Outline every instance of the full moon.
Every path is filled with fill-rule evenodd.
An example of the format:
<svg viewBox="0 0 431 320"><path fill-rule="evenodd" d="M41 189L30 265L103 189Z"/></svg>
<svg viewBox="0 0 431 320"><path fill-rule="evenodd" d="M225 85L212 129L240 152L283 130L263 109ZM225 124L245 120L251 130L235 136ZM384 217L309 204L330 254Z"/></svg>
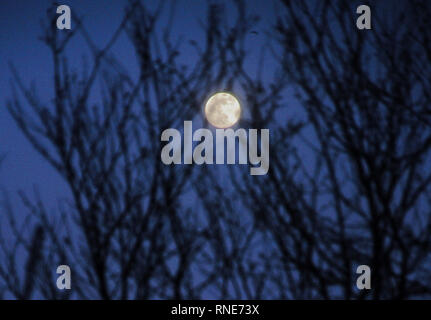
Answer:
<svg viewBox="0 0 431 320"><path fill-rule="evenodd" d="M223 129L233 126L240 118L241 110L240 104L236 97L231 94L223 92L219 92L210 97L207 102L205 106L205 114L208 121L215 127Z"/></svg>

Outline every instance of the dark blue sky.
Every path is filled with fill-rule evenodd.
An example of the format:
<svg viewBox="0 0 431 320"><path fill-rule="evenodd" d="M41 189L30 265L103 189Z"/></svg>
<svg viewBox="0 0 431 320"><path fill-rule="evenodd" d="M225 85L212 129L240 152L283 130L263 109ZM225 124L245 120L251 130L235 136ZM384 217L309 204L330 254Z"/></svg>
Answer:
<svg viewBox="0 0 431 320"><path fill-rule="evenodd" d="M36 152L21 132L7 111L6 103L12 94L10 83L12 76L8 63L13 63L26 86L34 81L40 100L44 104L52 106L53 89L51 52L38 38L42 33L41 20L46 19L47 10L55 10L51 0L19 0L17 1L1 1L0 9L0 156L7 155L0 167L0 191L4 189L8 191L17 214L21 218L26 213L16 191L22 190L32 198L33 188L37 188L45 205L53 215L57 213L56 207L59 199L70 198L68 186L54 169L43 157ZM174 40L183 36L184 41L180 51L180 61L191 67L194 62L194 50L187 40L194 40L202 47L205 40L200 22L205 23L208 2L226 3L227 21L235 18L233 1L225 0L216 1L196 0L142 0L151 10L161 1L176 4L175 19L171 36ZM121 22L127 0L75 0L58 3L70 5L72 12L72 29L76 26L75 16L82 17L86 29L97 46L102 47L107 43ZM246 53L245 68L253 78L258 67L261 50L272 37L268 33L275 22L278 12L275 0L246 0L248 13L260 16L260 22L253 28L256 32L249 35L246 40ZM122 34L110 51L122 64L132 76L137 76L139 66L134 55L134 50L126 35ZM276 121L283 123L292 119L297 120L303 116L304 112L292 94L293 87L289 87L284 93L283 107L281 113L276 115ZM82 57L90 54L81 36L77 35L71 42L66 51L71 68L79 69L82 65ZM391 7L394 2L382 1L373 8L373 17L379 14L391 24L396 22L391 20L392 12L399 9ZM315 158L310 148L301 141L298 145L302 165L308 169L313 167ZM268 52L264 70L263 83L268 84L273 73L277 68L274 57ZM356 13L353 8L363 1L355 0L351 2L352 10L346 13L348 19L352 19L352 30L356 33L355 24ZM301 132L308 142L315 143L315 138L311 127ZM181 199L185 207L195 199L186 194ZM216 176L221 185L231 177L222 174ZM165 14L160 21L161 27L168 22ZM201 122L197 113L197 121L193 128L198 128ZM348 171L348 161L345 168L343 162L338 168ZM271 152L277 152L277 145L271 144ZM24 101L23 110L30 112ZM233 91L240 99L242 93ZM242 101L246 111L247 101ZM212 88L219 91L224 88ZM329 213L333 213L329 204ZM380 32L374 28L372 32ZM377 71L371 70L372 74Z"/></svg>
<svg viewBox="0 0 431 320"><path fill-rule="evenodd" d="M38 187L42 197L52 209L58 199L68 195L68 190L61 178L54 170L31 146L7 112L6 102L11 93L10 87L11 75L8 63L14 64L25 83L29 84L34 80L42 101L48 103L52 96L52 65L49 49L37 38L42 34L41 21L46 18L46 10L54 10L51 0L22 0L18 1L3 1L0 6L0 154L7 154L0 170L0 185L13 194L20 189L32 195L34 186ZM70 6L72 13L72 29L74 25L74 15L82 16L87 29L97 44L103 47L120 23L126 1L82 0L60 2ZM173 37L184 35L185 40L203 41L203 33L198 20L206 21L206 1L196 0L175 0L177 7ZM250 36L247 44L250 56L248 62L251 66L256 65L260 47L268 40L264 32L275 22L273 1L247 1L248 9L251 13L261 16L261 20L255 29L260 33ZM128 38L122 36L113 48L112 53L132 72L137 67ZM83 55L87 53L82 40L78 37L66 50L73 66L79 67ZM192 51L182 50L184 60ZM158 1L146 1L151 9Z"/></svg>

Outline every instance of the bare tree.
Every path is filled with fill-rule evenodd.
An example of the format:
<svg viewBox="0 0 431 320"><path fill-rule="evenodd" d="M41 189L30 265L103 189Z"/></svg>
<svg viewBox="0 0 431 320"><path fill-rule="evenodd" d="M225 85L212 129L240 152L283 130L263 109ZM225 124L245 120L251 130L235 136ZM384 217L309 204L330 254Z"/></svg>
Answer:
<svg viewBox="0 0 431 320"><path fill-rule="evenodd" d="M259 83L256 78L242 82L250 94L246 99L251 108L252 128L271 128L271 160L268 176L254 177L236 168L231 173L234 190L227 200L221 183L219 192L202 196L208 202L207 211L219 216L219 243L227 243L225 250L230 251L229 268L234 297L298 298L393 299L429 297L431 285L428 271L430 267L430 153L431 131L429 125L430 96L429 31L427 18L431 8L425 1L404 2L385 17L374 7L373 32L356 30L356 9L347 1L283 1L280 5L279 18L274 29L272 50L284 73L273 83ZM356 289L356 267L365 264L372 270L372 290ZM294 113L295 108L305 110L305 119L295 121L282 115ZM290 100L279 100L277 88ZM284 109L280 117L272 117L280 109ZM286 92L291 88L295 89L295 96ZM232 206L236 198L242 205Z"/></svg>
<svg viewBox="0 0 431 320"><path fill-rule="evenodd" d="M13 99L8 103L8 109L22 131L39 153L57 170L69 187L72 195L71 202L61 203L55 215L39 200L35 202L25 194L21 195L33 222L27 225L35 239L23 238L19 229L14 232L15 240L27 253L26 278L34 277L34 282L24 285L24 294L14 287L9 273L16 268L15 258L18 253L13 246L3 246L4 262L0 268L0 275L10 294L18 298L30 298L35 291L47 298L63 298L55 288L55 282L51 279L57 265L68 264L72 267L75 298L197 298L212 284L213 276L204 273L196 275L193 271L202 260L198 258L203 251L208 223L202 222L196 209L183 206L180 200L192 186L190 182L193 166L165 166L160 160L161 143L160 134L165 128L181 128L183 120L192 119L209 92L232 76L226 69L225 49L239 39L235 34L220 35L220 6L208 5L208 25L205 29L207 42L203 47L193 43L198 52L196 63L187 66L179 63L180 42L172 42L171 32L174 7L168 9L162 2L153 12L137 1L131 1L127 8L122 22L110 41L100 50L93 42L81 20L73 31L63 36L52 26L56 18L52 16L42 39L51 51L54 70L52 82L55 94L51 103L42 103L34 89L25 85L13 67L15 83ZM135 51L140 69L135 80L111 53L112 46L124 34L128 36ZM91 65L84 63L82 68L77 70L70 64L67 49L70 40L79 35L83 37L91 52ZM168 13L168 24L160 26L160 16ZM9 222L13 226L16 222L10 206ZM101 98L93 98L99 89Z"/></svg>
<svg viewBox="0 0 431 320"><path fill-rule="evenodd" d="M146 299L151 298L246 298L261 299L318 298L375 299L429 297L431 288L430 267L430 141L430 29L427 18L431 13L431 6L425 1L404 2L385 18L373 10L373 31L356 30L355 9L348 1L283 1L277 4L278 21L268 30L273 42L264 46L256 74L246 66L246 41L257 20L248 14L245 1L232 1L237 14L233 24L226 23L223 5L209 3L204 43L189 42L197 52L193 64L182 64L181 53L185 43L171 37L175 6L160 5L152 11L139 1L130 1L122 22L110 41L102 48L97 48L80 20L73 32L59 34L51 25L46 28L43 39L52 52L54 97L51 102L43 103L34 89L23 82L14 68L14 94L8 105L9 111L27 138L62 177L71 191L71 200L59 202L58 208L48 208L38 196L20 195L29 216L19 222L7 194L3 197L0 235L8 230L9 237L0 239L0 294L26 299L38 294L46 298ZM193 119L208 94L221 88L242 93L247 109L239 125L243 128L269 128L271 133L270 166L266 176L250 176L248 166L202 166L188 165L166 166L160 161L160 133L167 128L181 128L183 121ZM139 72L135 77L112 55L112 46L126 34L137 56ZM72 67L67 51L70 40L81 35L91 52L91 65L84 60L81 68ZM71 265L74 280L72 293L61 293L55 288L54 271L58 264ZM368 264L372 271L372 291L356 289L356 266ZM277 64L271 80L264 73L269 53ZM293 113L304 115L295 120Z"/></svg>
<svg viewBox="0 0 431 320"><path fill-rule="evenodd" d="M404 2L385 16L375 5L373 13L373 31L358 31L355 25L355 8L347 1L323 1L315 2L285 1L276 27L279 52L275 52L292 87L296 89L298 101L306 112L308 126L302 134L302 142L313 161L308 165L302 161L303 173L293 186L284 185L291 182L288 164L275 155L272 161L273 174L269 175L274 184L274 190L281 189L277 201L288 199L281 212L274 201L274 215L281 214L278 223L286 222L286 230L282 234L279 226L271 230L277 242L281 241L282 260L299 273L298 278L307 277L305 286L312 290L305 296L356 298L365 297L367 291L359 291L354 287L356 266L363 264L370 265L372 272L372 289L369 296L375 299L423 297L430 294L430 277L426 270L430 269L430 211L429 202L431 175L429 163L431 141L430 118L430 95L429 32L427 16L431 13L429 3L422 1ZM304 193L298 192L297 185L304 185Z"/></svg>

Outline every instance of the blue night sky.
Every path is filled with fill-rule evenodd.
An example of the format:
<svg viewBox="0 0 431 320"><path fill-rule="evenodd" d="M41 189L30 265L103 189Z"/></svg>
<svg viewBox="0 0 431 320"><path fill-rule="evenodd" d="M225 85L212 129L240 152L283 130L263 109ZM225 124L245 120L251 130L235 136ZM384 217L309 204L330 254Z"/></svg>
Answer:
<svg viewBox="0 0 431 320"><path fill-rule="evenodd" d="M0 6L0 98L1 103L0 114L0 154L7 154L0 170L0 186L7 189L14 200L16 191L22 190L31 195L36 186L45 202L55 205L57 199L68 195L68 189L54 169L36 152L20 131L6 109L6 102L11 92L11 75L9 64L13 64L26 84L34 82L41 99L48 102L53 93L52 78L52 65L49 49L38 38L42 33L41 23L49 9L53 10L52 1L44 0L37 1L24 0L3 2ZM97 45L102 46L107 42L121 21L124 6L128 1L76 0L63 2L71 7L72 15L72 30L75 15L81 16L88 31ZM184 37L185 43L189 40L203 41L203 33L199 23L206 19L206 2L195 0L181 0L176 2L175 28L172 37ZM274 21L275 4L271 1L254 1L247 1L249 12L260 16L261 20L255 29L259 33L250 35L247 45L250 52L247 62L252 69L256 66L261 46L267 41L266 30ZM123 35L112 49L112 53L118 58L129 71L133 72L137 65L128 39ZM82 57L89 54L81 38L77 37L68 47L68 56L72 65L79 67ZM189 61L194 52L185 45L181 53L185 62ZM155 6L158 1L148 1L150 8Z"/></svg>
<svg viewBox="0 0 431 320"><path fill-rule="evenodd" d="M418 295L403 292L405 282L413 287L423 279L431 297L431 280L422 277L422 268L429 268L431 239L429 165L431 135L404 105L413 104L430 86L415 90L418 81L408 75L428 76L429 51L407 42L428 28L415 28L416 18L418 7L408 1L398 7L393 0L373 2L373 30L358 30L356 7L369 1L321 2L310 0L313 10L301 12L302 1L283 3L277 0L244 0L247 13L260 18L251 29L237 15L235 0L140 0L146 9L138 8L131 22L137 29L121 23L130 0L77 0L55 3L51 0L2 1L0 5L0 211L0 245L0 263L7 245L27 238L24 245L10 246L14 262L0 276L0 297L39 298L36 294L3 293L1 278L6 274L21 286L25 292L38 254L43 252L45 261L75 265L82 282L97 274L101 297L123 280L122 297L134 296L128 280L148 279L148 288L163 288L164 282L173 282L180 291L154 294L154 298L195 296L186 291L188 283L214 273L214 285L202 290L202 298L213 298L211 290L223 292L220 296L228 298L238 274L245 285L236 296L289 298L342 297L363 299L362 293L351 292L349 281L356 276L354 268L361 263L376 266L378 271L396 270L380 284L388 288L372 296L379 299L395 295L391 282L400 284L400 298ZM196 165L190 175L181 167L158 166L161 131L169 125L180 130L184 121L193 121L193 130L206 127L215 132L200 110L209 96L218 91L230 91L240 99L242 117L232 128L269 128L271 136L269 175L245 177L240 167ZM41 106L38 120L46 125L47 147L64 166L58 171L29 142L8 111L8 104L14 96L12 65L26 88L34 88ZM58 77L64 76L55 91L51 50L40 40L45 28L53 28L56 37L65 37L70 30L57 30L48 18L61 3L70 7L73 31L79 17L97 49L103 49L121 24L123 30L100 61L81 31L74 34L60 58ZM162 1L166 5L154 28L146 28L147 9L153 13ZM169 25L171 9L174 15L168 43L180 42L180 47L160 45L163 32ZM27 117L37 116L21 92L17 89L23 112ZM110 74L103 69L104 62L118 73L118 91L112 90ZM396 268L406 269L416 255L420 262L402 275L398 282ZM424 95L420 111L429 117L429 96ZM94 62L99 73L82 87ZM264 294L248 295L249 274L257 290ZM154 253L161 270L152 269L148 252ZM142 97L134 94L147 76L154 88L144 83ZM146 70L162 61L160 77ZM64 116L51 120L45 106ZM35 284L37 294L44 294L44 282ZM215 50L215 55L197 53L199 49ZM14 219L8 220L8 199L11 205ZM417 143L427 152L423 154L414 152ZM191 86L186 78L199 72ZM100 220L105 228L90 228ZM93 141L80 139L94 132ZM74 177L74 160L81 171ZM422 175L429 178L421 191ZM72 251L70 256L60 254L63 249ZM110 244L114 231L118 243ZM129 112L135 103L140 112ZM405 20L392 18L405 13ZM134 235L135 244L124 234ZM226 224L217 225L219 215ZM225 5L221 11L212 3ZM416 199L408 193L418 190ZM208 11L213 20L206 22ZM262 150L263 142L254 142ZM27 208L22 196L28 196ZM141 272L145 264L150 272ZM142 290L143 297L153 296ZM77 297L87 297L76 290ZM419 221L425 216L429 224Z"/></svg>
<svg viewBox="0 0 431 320"><path fill-rule="evenodd" d="M51 0L38 1L27 0L3 2L0 7L0 155L6 156L0 168L0 189L8 192L17 220L21 222L28 211L24 206L17 192L22 191L33 200L36 191L50 213L56 214L62 200L70 201L71 197L69 188L62 177L55 170L33 147L20 130L6 109L7 101L12 97L12 73L9 66L13 64L25 85L35 84L40 100L48 105L52 105L53 90L52 61L50 50L38 38L43 33L42 22L47 23L46 10L55 10ZM121 22L127 1L83 0L61 2L70 6L72 14L72 30L75 22L74 17L78 16L82 18L86 29L97 46L102 47L107 43ZM205 42L205 34L202 26L205 22L207 11L207 2L198 0L177 0L172 38L184 39L180 58L181 62L193 66L194 50L188 41L193 40L200 44ZM248 57L245 64L252 75L256 71L262 48L266 45L269 38L267 33L269 28L275 21L276 4L271 1L247 1L247 11L260 17L259 23L252 29L256 31L247 38ZM126 35L122 34L110 51L132 75L138 76L138 64L130 40ZM77 35L67 47L66 54L72 67L80 69L84 57L92 57L81 35ZM264 78L270 78L275 70L270 61L265 62ZM187 206L194 204L193 196L185 194L181 201ZM148 1L147 6L151 9L157 5L159 1ZM229 21L235 18L235 12L227 10L231 15L225 18ZM221 181L229 183L229 176L218 176ZM200 115L196 115L196 129L201 122ZM161 28L167 20L166 15L160 19ZM24 102L24 110L31 110ZM240 98L242 92L235 92Z"/></svg>

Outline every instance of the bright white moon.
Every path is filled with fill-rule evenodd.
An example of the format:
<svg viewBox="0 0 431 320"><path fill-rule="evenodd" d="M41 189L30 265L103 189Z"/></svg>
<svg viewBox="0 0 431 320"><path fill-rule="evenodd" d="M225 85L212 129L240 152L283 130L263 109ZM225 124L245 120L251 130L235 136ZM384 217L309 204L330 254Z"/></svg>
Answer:
<svg viewBox="0 0 431 320"><path fill-rule="evenodd" d="M205 114L208 121L215 127L223 129L233 126L240 118L241 110L240 104L236 97L228 93L221 92L215 94L209 98L205 106Z"/></svg>

